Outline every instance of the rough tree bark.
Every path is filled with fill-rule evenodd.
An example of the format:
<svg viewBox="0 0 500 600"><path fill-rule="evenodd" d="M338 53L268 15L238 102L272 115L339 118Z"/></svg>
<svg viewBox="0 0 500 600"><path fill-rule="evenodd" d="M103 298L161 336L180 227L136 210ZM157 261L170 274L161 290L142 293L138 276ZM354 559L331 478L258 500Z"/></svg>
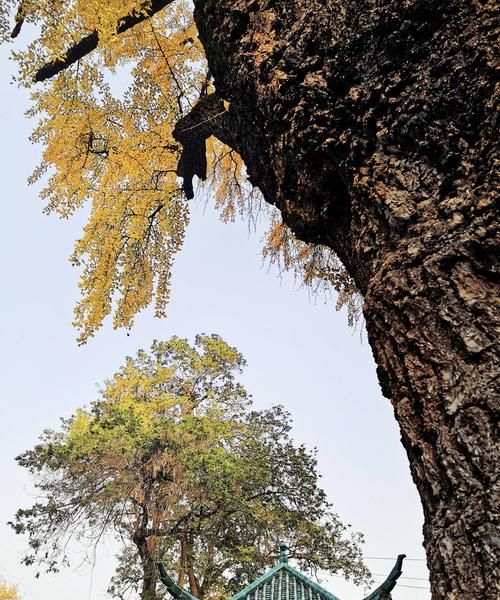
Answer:
<svg viewBox="0 0 500 600"><path fill-rule="evenodd" d="M496 600L498 592L498 482L495 467L497 453L495 432L498 391L498 314L494 310L498 279L494 214L494 36L499 17L493 1L474 0L195 0L195 17L219 95L231 103L228 113L210 122L211 131L243 155L251 180L282 213L284 220L302 240L328 245L336 251L364 295L364 315L383 393L391 399L425 514L424 536L434 600Z"/></svg>

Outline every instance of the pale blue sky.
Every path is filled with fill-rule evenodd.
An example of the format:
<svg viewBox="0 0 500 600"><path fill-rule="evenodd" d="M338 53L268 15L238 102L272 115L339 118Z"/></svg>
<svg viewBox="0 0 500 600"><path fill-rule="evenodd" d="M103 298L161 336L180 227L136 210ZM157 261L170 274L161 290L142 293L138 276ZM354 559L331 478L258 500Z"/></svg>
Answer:
<svg viewBox="0 0 500 600"><path fill-rule="evenodd" d="M295 440L318 448L322 483L343 521L366 535L365 553L366 557L393 557L402 552L415 559L424 559L421 534L422 514L390 403L381 396L375 373L375 367L367 341L347 326L345 312L336 313L333 301L311 300L306 290L297 289L292 279L262 268L260 246L261 230L250 234L246 223L220 224L211 206L195 201L186 243L175 264L172 299L167 319L158 321L148 311L140 316L130 336L107 325L86 347L77 347L71 325L73 305L77 296L77 272L66 260L81 225L81 219L63 221L41 215L42 205L35 189L27 186L26 179L38 160L40 151L27 140L33 124L22 115L27 106L27 93L9 84L13 66L7 59L8 49L0 51L1 71L0 114L3 138L1 157L3 203L0 254L2 258L0 307L1 421L0 457L3 489L0 499L0 576L20 585L23 600L101 600L113 570L112 550L104 548L94 569L67 570L57 575L34 579L34 571L18 564L26 541L13 535L5 524L18 507L32 503L29 479L13 460L16 455L35 444L41 430L57 426L58 419L95 398L96 387L119 367L126 355L148 347L153 339L166 339L174 334L191 338L198 332L215 332L242 351L249 364L242 378L258 409L282 402L293 415ZM394 600L429 600L429 592L404 585L429 588L424 561L407 561L403 576L422 579L402 579L393 594ZM363 598L363 591L337 577L322 583L343 600ZM393 562L370 559L366 562L375 574L387 574Z"/></svg>

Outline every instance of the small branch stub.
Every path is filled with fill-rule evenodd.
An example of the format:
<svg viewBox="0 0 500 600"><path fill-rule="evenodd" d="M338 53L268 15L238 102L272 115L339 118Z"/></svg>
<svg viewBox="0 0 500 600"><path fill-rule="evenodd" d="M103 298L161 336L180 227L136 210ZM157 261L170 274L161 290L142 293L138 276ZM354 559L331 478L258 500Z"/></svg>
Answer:
<svg viewBox="0 0 500 600"><path fill-rule="evenodd" d="M194 195L192 179L195 175L204 181L207 175L206 139L212 135L219 137L219 121L226 112L223 101L215 92L201 98L187 115L178 121L173 132L174 138L182 144L183 148L177 168L177 175L183 178L183 189L188 199L192 199Z"/></svg>

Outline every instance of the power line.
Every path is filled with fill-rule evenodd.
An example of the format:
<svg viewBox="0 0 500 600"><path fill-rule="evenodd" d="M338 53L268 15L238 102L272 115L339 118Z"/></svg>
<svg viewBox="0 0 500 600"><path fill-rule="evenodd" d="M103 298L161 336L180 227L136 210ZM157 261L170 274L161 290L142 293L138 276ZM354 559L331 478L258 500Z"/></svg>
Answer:
<svg viewBox="0 0 500 600"><path fill-rule="evenodd" d="M388 560L393 561L396 559L393 557L381 557L365 556L364 559L377 560ZM427 559L417 558L405 558L405 561L414 561L425 562L426 560Z"/></svg>
<svg viewBox="0 0 500 600"><path fill-rule="evenodd" d="M423 587L417 586L408 585L402 584L398 584L397 587L401 587L408 588L424 590L426 591L430 591L430 588Z"/></svg>
<svg viewBox="0 0 500 600"><path fill-rule="evenodd" d="M398 584L397 587L401 587L414 589L418 589L426 591L430 591L430 588L418 586L408 585L402 584ZM331 574L335 577L339 577L338 578L344 579L344 577L340 575L335 574Z"/></svg>
<svg viewBox="0 0 500 600"><path fill-rule="evenodd" d="M424 581L428 582L430 580L427 578L414 577L406 576L400 576L400 579L408 579L415 580ZM386 575L374 573L371 574L378 577L386 577Z"/></svg>
<svg viewBox="0 0 500 600"><path fill-rule="evenodd" d="M430 591L430 587L425 587L400 583L398 581L397 587L403 587L408 588L419 589L423 590ZM428 582L428 580L423 578L402 577L402 576L399 578L404 579L415 579L420 581L424 581ZM386 577L383 575L373 574L374 576L379 577Z"/></svg>

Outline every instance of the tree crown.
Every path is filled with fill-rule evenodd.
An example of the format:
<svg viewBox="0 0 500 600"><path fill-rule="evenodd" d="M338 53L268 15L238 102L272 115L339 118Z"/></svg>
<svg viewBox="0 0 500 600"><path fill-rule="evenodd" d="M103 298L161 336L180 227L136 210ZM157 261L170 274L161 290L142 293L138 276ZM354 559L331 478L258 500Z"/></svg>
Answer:
<svg viewBox="0 0 500 600"><path fill-rule="evenodd" d="M248 393L236 379L245 362L240 353L217 336L198 335L193 346L184 339L174 337L166 342L154 342L149 353L141 350L135 358L128 357L124 366L105 384L98 399L87 408L81 408L56 431L44 431L39 444L16 459L33 475L40 498L31 508L18 510L12 525L17 533L28 534L30 549L23 562L54 571L69 563L71 544L78 543L91 550L104 536L113 535L121 542L118 568L109 590L115 597L139 586L147 568L153 569L155 561L161 557L178 575L179 583L188 582L193 594L200 597L235 593L276 560L276 540L284 538L290 542L290 555L304 567L343 573L359 582L367 580L367 572L361 561L359 535L346 536L346 529L334 513L323 490L319 487L316 454L291 441L289 415L279 406L263 411L251 410Z"/></svg>
<svg viewBox="0 0 500 600"><path fill-rule="evenodd" d="M29 87L54 63L66 66L33 90L29 115L37 120L31 140L43 146L42 162L29 180L44 183L41 195L46 203L45 211L65 219L84 209L89 218L69 260L81 270L81 297L76 306L74 324L79 331L78 342L85 343L112 313L114 327L132 327L136 313L154 303L155 316L165 316L170 292L170 281L174 257L182 246L189 218L189 206L179 185L176 173L181 147L172 134L176 123L191 110L195 102L213 89L192 16L191 3L186 0L164 1L116 0L54 3L50 0L2 0L0 34L8 39L9 23L16 22L15 33L21 35L24 22L35 24L37 33L24 49L13 52L19 66L19 81ZM269 227L262 251L267 260L291 271L309 286L337 290L339 306L347 304L351 321L359 308L354 286L331 250L299 242L283 224L277 212L261 202L258 192L249 184L240 156L212 136L207 142L209 186L215 190L215 202L223 220L232 220L238 214L252 218L256 213L268 215Z"/></svg>

